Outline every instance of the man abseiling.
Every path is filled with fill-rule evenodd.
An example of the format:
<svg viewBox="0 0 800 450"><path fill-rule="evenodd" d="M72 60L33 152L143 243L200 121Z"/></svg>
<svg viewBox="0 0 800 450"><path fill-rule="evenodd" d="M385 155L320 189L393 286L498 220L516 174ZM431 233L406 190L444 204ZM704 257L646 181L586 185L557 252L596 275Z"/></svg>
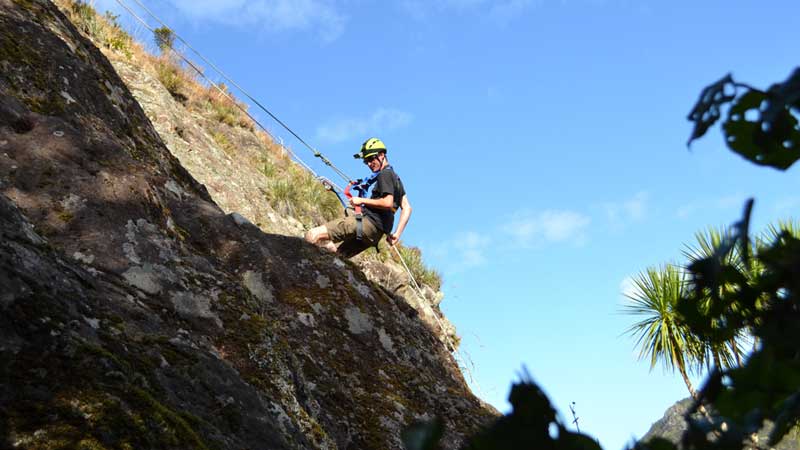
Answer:
<svg viewBox="0 0 800 450"><path fill-rule="evenodd" d="M372 182L371 198L355 197L350 198L346 217L333 220L323 225L313 228L306 233L305 239L309 242L349 258L358 254L370 247L377 245L382 236L386 235L387 242L392 246L399 240L409 220L412 209L404 189L403 183L390 165L386 156L387 151L383 142L376 138L370 138L362 144L361 151L353 156L362 160L376 176ZM358 221L355 212L356 206L361 206L363 213L361 238L358 237ZM396 209L402 209L396 231L392 233ZM340 243L337 248L336 243Z"/></svg>

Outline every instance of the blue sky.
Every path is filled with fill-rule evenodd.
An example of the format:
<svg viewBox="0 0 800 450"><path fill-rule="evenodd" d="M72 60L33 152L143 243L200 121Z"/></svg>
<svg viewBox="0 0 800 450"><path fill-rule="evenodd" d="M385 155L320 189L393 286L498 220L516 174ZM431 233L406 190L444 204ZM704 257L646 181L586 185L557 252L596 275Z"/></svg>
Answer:
<svg viewBox="0 0 800 450"><path fill-rule="evenodd" d="M445 278L443 309L461 334L475 392L504 412L509 388L524 364L566 417L574 400L582 430L598 437L605 449L618 449L635 436L641 436L669 405L688 395L679 376L637 361L632 340L621 333L635 320L619 313L630 277L649 266L680 260L683 244L691 242L695 231L736 221L746 198L754 195L756 230L767 222L799 215L798 168L783 173L753 166L724 149L718 128L687 150L690 125L685 118L702 88L731 71L736 79L761 87L785 79L797 64L799 3L791 1L509 0L169 0L144 3L294 129L352 176L365 175L365 169L350 157L366 138L375 135L387 142L390 160L403 179L415 212L403 240L422 249L426 258ZM263 113L253 112L308 161L314 159ZM147 42L153 39L139 26L133 33ZM96 4L126 14L110 0Z"/></svg>

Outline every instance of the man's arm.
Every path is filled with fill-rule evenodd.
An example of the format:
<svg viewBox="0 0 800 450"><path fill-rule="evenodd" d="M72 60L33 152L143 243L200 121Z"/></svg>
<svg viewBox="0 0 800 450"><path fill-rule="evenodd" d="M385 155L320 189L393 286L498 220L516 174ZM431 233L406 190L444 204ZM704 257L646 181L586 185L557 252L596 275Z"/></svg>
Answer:
<svg viewBox="0 0 800 450"><path fill-rule="evenodd" d="M407 224L412 212L412 208L408 199L407 195L404 195L401 201L400 209L402 210L397 228L395 232L387 236L387 242L392 245L399 240Z"/></svg>
<svg viewBox="0 0 800 450"><path fill-rule="evenodd" d="M353 206L362 205L375 208L383 209L387 209L391 210L394 206L394 199L393 195L389 194L381 198L377 199L357 197L352 197L349 203Z"/></svg>

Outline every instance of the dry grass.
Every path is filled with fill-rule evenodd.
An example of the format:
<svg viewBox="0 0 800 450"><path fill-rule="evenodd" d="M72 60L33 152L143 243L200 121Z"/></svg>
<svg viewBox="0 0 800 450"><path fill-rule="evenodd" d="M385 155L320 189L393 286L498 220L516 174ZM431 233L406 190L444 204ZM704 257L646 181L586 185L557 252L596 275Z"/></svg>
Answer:
<svg viewBox="0 0 800 450"><path fill-rule="evenodd" d="M277 161L285 163L291 160L285 148L273 140L273 138L265 132L260 130L255 131L256 136L265 150L266 154Z"/></svg>
<svg viewBox="0 0 800 450"><path fill-rule="evenodd" d="M271 179L275 177L277 172L277 168L275 163L270 159L264 159L262 166L262 173L266 178Z"/></svg>
<svg viewBox="0 0 800 450"><path fill-rule="evenodd" d="M200 81L201 76L197 72L169 50L166 44L160 45L162 52L160 56L148 55L142 45L134 42L130 35L121 29L117 21L117 17L109 13L100 16L89 3L71 0L57 0L57 4L66 13L80 31L101 47L111 50L116 53L124 55L126 59L135 63L152 65L155 69L157 78L172 96L190 109L207 115L212 119L232 127L239 127L254 130L254 122L244 113L246 105L231 99L225 84L217 84L224 94L212 86L208 86ZM159 42L163 42L158 37L153 36Z"/></svg>
<svg viewBox="0 0 800 450"><path fill-rule="evenodd" d="M214 120L232 127L242 127L250 130L254 130L255 125L245 112L248 108L246 104L235 101L224 83L217 84L218 89L212 86L197 91L196 94L192 99L194 104L199 108L204 109Z"/></svg>
<svg viewBox="0 0 800 450"><path fill-rule="evenodd" d="M233 144L229 138L225 133L219 132L213 132L211 135L213 139L222 150L226 153L230 155L234 153L235 148Z"/></svg>
<svg viewBox="0 0 800 450"><path fill-rule="evenodd" d="M98 14L91 4L85 2L68 0L57 0L56 4L67 14L70 19L81 32L97 43L98 47L105 48L122 55L129 60L134 57L134 41L129 34L122 30L118 22L118 17L108 12L103 15Z"/></svg>

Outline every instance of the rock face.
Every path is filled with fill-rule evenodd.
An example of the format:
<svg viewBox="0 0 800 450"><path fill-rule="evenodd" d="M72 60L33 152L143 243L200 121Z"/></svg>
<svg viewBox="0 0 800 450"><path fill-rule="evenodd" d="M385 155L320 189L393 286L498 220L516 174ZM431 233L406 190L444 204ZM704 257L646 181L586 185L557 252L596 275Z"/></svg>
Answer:
<svg viewBox="0 0 800 450"><path fill-rule="evenodd" d="M180 102L175 99L153 75L151 70L143 70L122 58L115 58L110 61L120 77L139 103L169 150L191 174L207 188L214 201L227 213L238 213L267 232L300 236L304 233L303 225L290 215L280 214L272 208L264 198L263 173L259 172L258 160L263 157L263 145L250 130L224 126L198 114L190 115ZM235 148L225 149L215 140L214 136Z"/></svg>
<svg viewBox="0 0 800 450"><path fill-rule="evenodd" d="M641 440L645 443L654 437L660 437L668 440L676 444L679 443L683 434L688 429L684 416L693 403L691 398L687 398L678 402L667 410L662 418L655 422Z"/></svg>
<svg viewBox="0 0 800 450"><path fill-rule="evenodd" d="M646 442L655 437L659 437L667 440L677 445L681 448L680 444L682 436L688 427L685 416L691 407L693 402L691 398L686 398L676 403L667 410L662 418L655 422L641 440L642 442ZM800 436L799 437L796 432L788 434L777 446L769 447L776 450L797 450L800 446ZM760 444L764 449L773 425L768 423L754 437L754 444ZM724 418L714 417L715 421L724 422ZM749 448L760 448L755 445L750 445Z"/></svg>
<svg viewBox="0 0 800 450"><path fill-rule="evenodd" d="M405 300L368 280L359 266L322 252L294 237L268 233L217 206L211 194L169 150L109 61L49 2L38 0L0 0L0 325L0 448L52 448L399 449L400 428L417 419L441 416L447 424L445 448L457 448L466 436L498 414L472 395L452 357L429 324Z"/></svg>
<svg viewBox="0 0 800 450"><path fill-rule="evenodd" d="M393 261L379 262L358 257L357 263L367 277L375 282L389 295L401 298L411 305L418 313L420 318L428 327L432 329L443 344L454 350L458 347L459 339L455 328L442 313L438 306L444 295L425 285L421 286L419 292L411 283L403 267Z"/></svg>

